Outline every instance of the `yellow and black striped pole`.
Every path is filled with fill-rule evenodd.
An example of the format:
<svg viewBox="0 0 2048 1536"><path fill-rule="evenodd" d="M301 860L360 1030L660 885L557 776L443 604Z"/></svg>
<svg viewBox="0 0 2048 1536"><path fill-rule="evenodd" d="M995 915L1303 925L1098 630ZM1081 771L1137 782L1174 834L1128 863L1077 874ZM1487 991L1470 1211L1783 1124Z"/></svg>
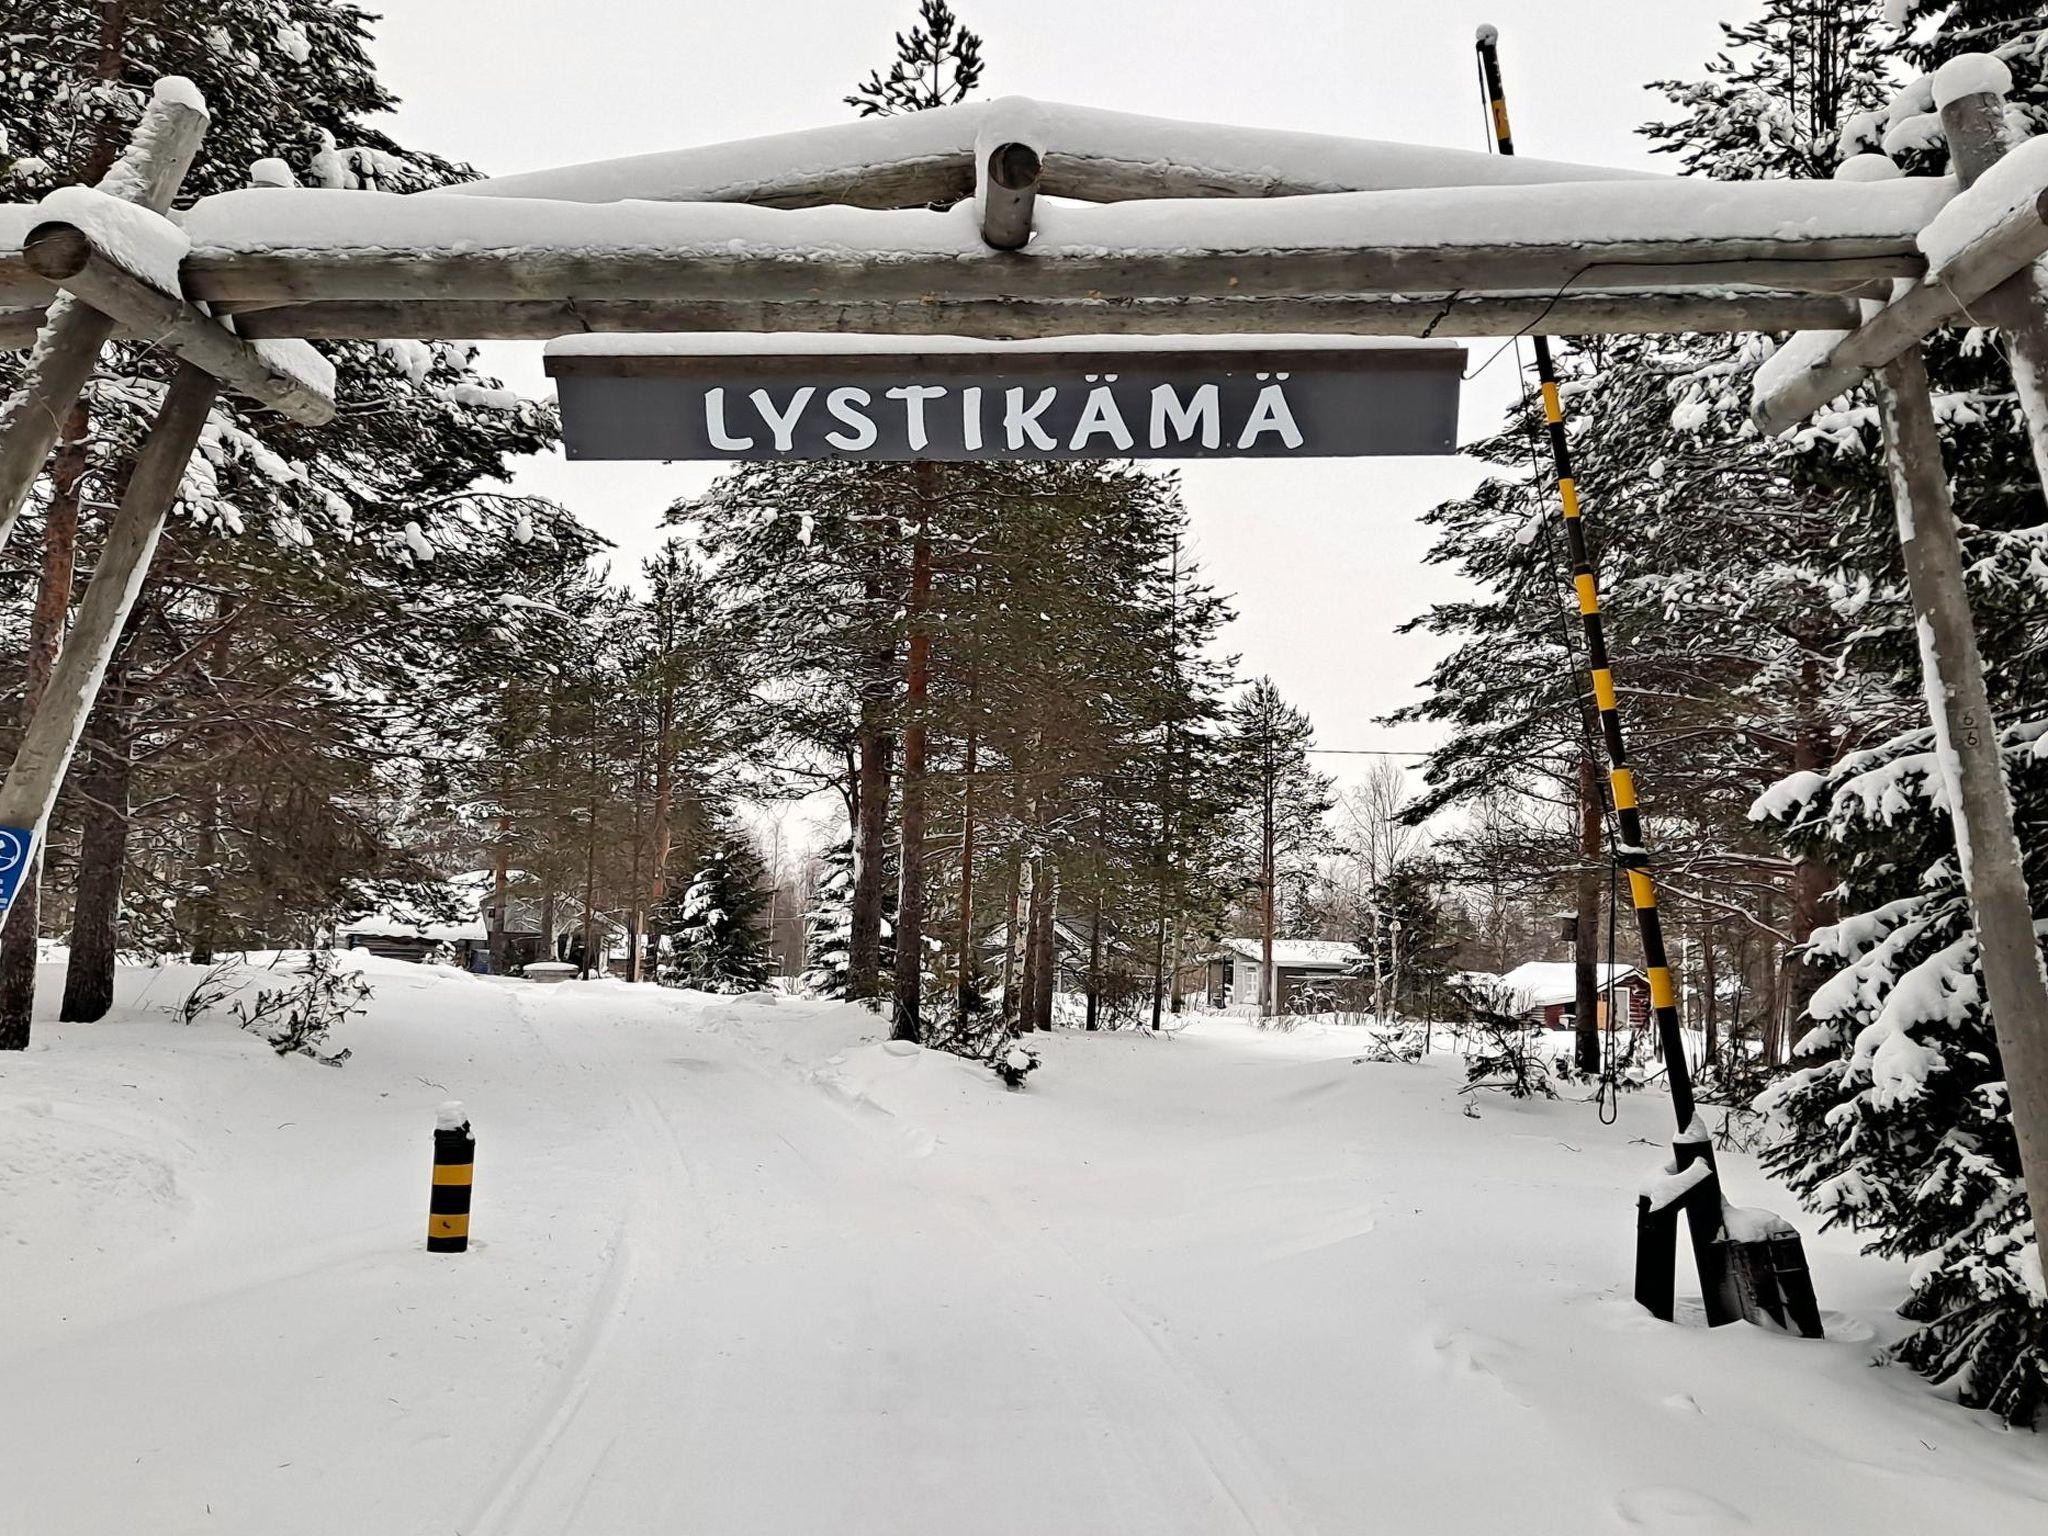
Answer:
<svg viewBox="0 0 2048 1536"><path fill-rule="evenodd" d="M1694 1115L1694 1098L1677 1005L1638 806L1636 791L1621 729L1596 580L1590 560L1555 368L1547 336L1533 336L1539 384L1596 705L1609 763L1619 845L1613 851L1617 862L1626 869L1651 993L1652 1011L1664 1052L1674 1111L1681 1130L1689 1127ZM1505 156L1515 153L1502 83L1495 29L1480 27L1477 44L1498 152Z"/></svg>
<svg viewBox="0 0 2048 1536"><path fill-rule="evenodd" d="M439 1107L434 1138L434 1158L427 1243L428 1252L460 1252L467 1251L475 1140L461 1103L450 1100Z"/></svg>

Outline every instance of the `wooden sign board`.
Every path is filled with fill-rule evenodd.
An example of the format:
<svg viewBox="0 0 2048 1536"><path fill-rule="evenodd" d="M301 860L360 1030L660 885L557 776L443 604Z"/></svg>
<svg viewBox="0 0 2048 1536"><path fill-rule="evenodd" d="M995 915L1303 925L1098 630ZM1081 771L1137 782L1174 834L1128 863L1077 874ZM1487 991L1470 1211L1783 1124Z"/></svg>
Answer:
<svg viewBox="0 0 2048 1536"><path fill-rule="evenodd" d="M906 460L1283 458L1453 454L1464 350L1450 345L1079 350L673 351L605 348L594 336L551 346L545 368L557 382L568 456L575 459L720 460L825 459Z"/></svg>

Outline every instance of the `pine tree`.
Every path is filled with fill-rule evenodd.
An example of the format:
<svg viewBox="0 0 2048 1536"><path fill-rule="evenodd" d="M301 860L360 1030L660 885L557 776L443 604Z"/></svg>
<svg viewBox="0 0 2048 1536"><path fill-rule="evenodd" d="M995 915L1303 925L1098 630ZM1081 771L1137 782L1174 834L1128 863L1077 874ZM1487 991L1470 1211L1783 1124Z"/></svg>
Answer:
<svg viewBox="0 0 2048 1536"><path fill-rule="evenodd" d="M1332 780L1312 768L1308 756L1314 733L1307 716L1283 700L1269 677L1256 679L1229 709L1231 767L1242 811L1242 839L1257 904L1256 917L1262 948L1261 1012L1269 1016L1279 1012L1273 947L1281 926L1279 899L1282 886L1300 882L1329 841L1324 819L1334 803Z"/></svg>
<svg viewBox="0 0 2048 1536"><path fill-rule="evenodd" d="M962 24L946 0L919 0L919 22L907 33L895 34L896 56L885 75L878 69L845 100L863 117L886 116L953 105L965 99L979 84L983 69L980 37Z"/></svg>

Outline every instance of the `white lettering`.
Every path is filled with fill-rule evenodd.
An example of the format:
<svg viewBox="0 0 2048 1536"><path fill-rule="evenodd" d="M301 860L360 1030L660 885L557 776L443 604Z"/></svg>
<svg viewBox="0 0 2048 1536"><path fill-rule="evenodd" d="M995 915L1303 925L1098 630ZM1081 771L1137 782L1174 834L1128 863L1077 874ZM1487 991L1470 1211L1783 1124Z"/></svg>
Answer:
<svg viewBox="0 0 2048 1536"><path fill-rule="evenodd" d="M725 390L720 387L707 390L705 397L705 408L707 435L713 447L729 451L752 449L755 441L750 437L734 437L727 430L725 418Z"/></svg>
<svg viewBox="0 0 2048 1536"><path fill-rule="evenodd" d="M877 440L877 429L865 409L871 402L871 396L866 389L845 387L832 389L826 398L826 407L829 414L853 431L835 431L825 434L825 441L835 447L847 451L856 451L872 447Z"/></svg>
<svg viewBox="0 0 2048 1536"><path fill-rule="evenodd" d="M1282 386L1269 384L1262 388L1237 443L1239 451L1250 447L1262 432L1277 432L1288 449L1299 448L1305 439L1295 423Z"/></svg>
<svg viewBox="0 0 2048 1536"><path fill-rule="evenodd" d="M982 388L975 386L963 387L961 394L963 446L969 452L977 452L983 447L983 425L981 417Z"/></svg>
<svg viewBox="0 0 2048 1536"><path fill-rule="evenodd" d="M1050 450L1056 448L1056 442L1038 423L1039 416L1050 407L1056 397L1056 388L1048 387L1042 390L1029 410L1023 409L1025 390L1019 386L1007 389L1004 423L1009 448L1013 451L1022 447L1027 433L1039 450Z"/></svg>
<svg viewBox="0 0 2048 1536"><path fill-rule="evenodd" d="M927 446L928 440L924 408L925 401L938 398L948 393L946 387L912 385L889 389L886 393L889 398L903 400L905 405L907 444L912 451L920 451Z"/></svg>
<svg viewBox="0 0 2048 1536"><path fill-rule="evenodd" d="M1197 387L1189 403L1183 405L1173 385L1161 384L1152 390L1149 436L1150 446L1155 449L1167 446L1166 430L1171 426L1178 441L1185 442L1199 430L1201 447L1215 450L1220 444L1220 403L1218 386L1212 383Z"/></svg>
<svg viewBox="0 0 2048 1536"><path fill-rule="evenodd" d="M1092 435L1107 433L1119 450L1130 450L1133 445L1133 438L1125 423L1112 392L1108 387L1099 385L1090 391L1070 442L1071 449L1080 450Z"/></svg>
<svg viewBox="0 0 2048 1536"><path fill-rule="evenodd" d="M786 410L778 414L766 389L753 390L749 397L764 421L772 431L774 448L779 452L788 452L792 450L794 428L815 392L815 386L803 386L794 393Z"/></svg>

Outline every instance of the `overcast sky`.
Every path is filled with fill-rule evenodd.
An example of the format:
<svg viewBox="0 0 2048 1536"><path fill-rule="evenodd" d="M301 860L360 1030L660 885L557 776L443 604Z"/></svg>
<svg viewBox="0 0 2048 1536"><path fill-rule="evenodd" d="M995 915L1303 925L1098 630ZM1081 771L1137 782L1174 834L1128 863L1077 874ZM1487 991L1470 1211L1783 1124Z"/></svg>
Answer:
<svg viewBox="0 0 2048 1536"><path fill-rule="evenodd" d="M1484 149L1472 40L1478 22L1498 24L1516 135L1523 152L1552 159L1659 168L1633 131L1657 105L1642 83L1664 76L1694 77L1719 44L1716 22L1754 12L1743 0L1556 0L1478 5L1452 0L1276 0L1253 6L1219 0L955 0L985 42L984 95L1018 94L1146 114ZM375 51L385 80L405 99L394 129L403 141L503 173L771 133L847 119L841 97L891 54L893 32L913 21L915 0L388 0ZM1479 472L1464 459L1211 463L1183 469L1197 553L1240 610L1225 640L1248 674L1266 673L1313 717L1324 747L1426 746L1428 734L1379 726L1377 717L1411 699L1438 650L1427 638L1395 636L1395 627L1454 586L1420 559L1428 543L1418 515L1434 502L1471 487ZM625 561L657 542L660 509L709 480L706 465L568 464L557 457L522 469L519 487L558 498L619 544ZM1490 429L1512 395L1514 352L1477 340L1462 415L1466 441ZM489 362L518 387L545 394L538 344L493 346ZM1349 777L1359 763L1324 759Z"/></svg>

